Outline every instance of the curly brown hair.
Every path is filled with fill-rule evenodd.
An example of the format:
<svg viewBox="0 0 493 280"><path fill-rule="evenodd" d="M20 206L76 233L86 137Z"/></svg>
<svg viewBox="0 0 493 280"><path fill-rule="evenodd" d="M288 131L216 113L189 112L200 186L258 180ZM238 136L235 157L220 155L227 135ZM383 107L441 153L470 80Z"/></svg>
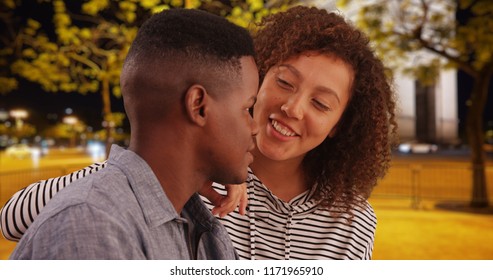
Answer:
<svg viewBox="0 0 493 280"><path fill-rule="evenodd" d="M336 56L350 65L354 71L355 75L351 93L351 98L337 126L337 134L333 137L328 137L318 146L305 156L303 164L308 183L315 187L314 198L319 200L321 206L330 209L334 214L349 213L357 206L363 206L376 184L378 179L383 177L387 171L391 160L391 151L396 142L395 100L390 74L371 48L367 36L348 22L340 15L315 8L296 6L286 11L269 16L258 25L253 35L256 50L261 81L269 69L292 57L296 57L303 53L312 52Z"/></svg>

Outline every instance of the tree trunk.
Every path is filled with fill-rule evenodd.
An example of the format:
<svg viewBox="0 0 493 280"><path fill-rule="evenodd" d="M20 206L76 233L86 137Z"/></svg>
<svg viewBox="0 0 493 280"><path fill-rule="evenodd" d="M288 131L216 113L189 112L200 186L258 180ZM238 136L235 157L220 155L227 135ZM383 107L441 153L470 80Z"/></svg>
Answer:
<svg viewBox="0 0 493 280"><path fill-rule="evenodd" d="M471 104L468 109L467 118L467 137L471 151L472 177L473 182L471 203L470 203L471 207L486 207L489 205L485 172L485 154L483 148L484 141L483 130L483 115L488 93L489 82L491 75L486 75L486 73L481 74L475 80L471 95Z"/></svg>

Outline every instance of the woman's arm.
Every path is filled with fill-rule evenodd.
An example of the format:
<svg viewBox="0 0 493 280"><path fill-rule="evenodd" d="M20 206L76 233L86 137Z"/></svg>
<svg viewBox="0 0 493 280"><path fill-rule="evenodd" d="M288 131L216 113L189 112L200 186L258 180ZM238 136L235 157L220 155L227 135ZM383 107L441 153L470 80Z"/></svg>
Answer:
<svg viewBox="0 0 493 280"><path fill-rule="evenodd" d="M56 193L71 183L90 174L98 171L106 166L106 162L95 163L87 167L64 176L39 181L28 186L15 193L3 207L0 211L0 230L5 238L12 241L19 241L22 236L43 208ZM200 194L207 198L216 206L213 210L213 213L222 217L232 211L239 205L240 209L240 213L244 214L247 202L246 195L246 187L241 185L227 185L227 195L225 196L219 194L209 185L200 191Z"/></svg>
<svg viewBox="0 0 493 280"><path fill-rule="evenodd" d="M18 241L40 212L41 210L56 193L71 183L87 175L95 172L105 167L107 162L95 163L87 167L64 176L39 181L28 186L15 193L3 207L0 211L0 228L3 235L6 239L13 241Z"/></svg>

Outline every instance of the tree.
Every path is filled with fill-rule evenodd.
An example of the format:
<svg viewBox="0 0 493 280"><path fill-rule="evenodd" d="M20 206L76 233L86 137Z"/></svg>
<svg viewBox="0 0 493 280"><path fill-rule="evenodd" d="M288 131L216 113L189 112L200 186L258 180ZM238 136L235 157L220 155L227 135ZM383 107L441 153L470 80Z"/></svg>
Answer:
<svg viewBox="0 0 493 280"><path fill-rule="evenodd" d="M123 120L123 114L113 114L111 107L111 94L120 98L120 89L119 78L124 59L138 28L151 14L164 9L177 8L199 8L225 17L237 24L246 27L252 22L260 20L263 16L286 8L291 1L270 1L254 0L232 1L208 0L204 1L192 0L121 0L90 0L86 1L50 0L7 0L0 3L0 21L7 31L0 38L2 46L0 53L0 94L10 92L18 87L18 79L23 79L40 84L46 92L57 92L100 93L103 102L102 115L106 130L107 150L111 144L112 132ZM19 12L34 5L49 11L52 22L31 17L24 18L17 16Z"/></svg>
<svg viewBox="0 0 493 280"><path fill-rule="evenodd" d="M82 94L97 92L101 94L103 105L102 111L103 119L108 121L121 118L115 116L111 109L110 93L120 97L119 84L119 76L122 63L129 46L137 30L137 26L132 25L132 13L127 11L132 9L120 4L122 10L113 18L107 18L97 15L105 1L90 1L68 10L64 1L56 0L48 2L41 3L37 6L52 5L52 14L53 26L46 24L50 21L41 22L33 18L18 19L13 15L24 8L19 1L10 3L11 12L9 17L4 17L10 32L1 54L4 62L9 64L8 70L0 79L1 87L9 91L15 89L17 77L40 84L46 92L78 92ZM3 82L10 86L3 87ZM33 4L24 2L25 6Z"/></svg>
<svg viewBox="0 0 493 280"><path fill-rule="evenodd" d="M0 124L0 134L4 135L8 135L18 140L34 136L37 132L35 127L31 124L27 123L23 123L22 126L8 125L4 124Z"/></svg>
<svg viewBox="0 0 493 280"><path fill-rule="evenodd" d="M493 75L493 9L493 2L486 0L378 0L364 1L342 0L339 4L346 8L358 6L359 10L356 23L367 32L370 38L375 44L376 49L385 59L386 63L407 73L412 74L423 83L432 83L441 69L446 68L454 68L459 69L468 74L474 81L467 105L468 109L466 118L468 143L471 148L471 162L473 173L473 185L470 206L475 207L485 207L489 206L485 173L485 153L482 147L484 142L483 127L483 116L488 95L488 88ZM455 18L458 14L467 16L464 22L460 22ZM413 66L406 62L412 57Z"/></svg>
<svg viewBox="0 0 493 280"><path fill-rule="evenodd" d="M65 121L49 127L40 133L45 137L61 140L70 147L75 147L78 143L78 141L85 132L87 128L86 124L82 121L72 117L72 121L68 121L64 120Z"/></svg>

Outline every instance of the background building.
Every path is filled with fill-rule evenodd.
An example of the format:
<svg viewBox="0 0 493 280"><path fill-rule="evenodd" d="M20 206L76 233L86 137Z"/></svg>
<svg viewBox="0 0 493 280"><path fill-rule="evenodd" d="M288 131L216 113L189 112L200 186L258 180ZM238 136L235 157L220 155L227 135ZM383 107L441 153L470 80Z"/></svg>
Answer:
<svg viewBox="0 0 493 280"><path fill-rule="evenodd" d="M434 86L424 86L415 80L405 76L397 75L395 81L399 108L397 112L398 115L399 133L402 142L412 141L441 144L457 144L460 142L459 137L459 126L457 84L457 74L455 70L449 70L441 73Z"/></svg>

